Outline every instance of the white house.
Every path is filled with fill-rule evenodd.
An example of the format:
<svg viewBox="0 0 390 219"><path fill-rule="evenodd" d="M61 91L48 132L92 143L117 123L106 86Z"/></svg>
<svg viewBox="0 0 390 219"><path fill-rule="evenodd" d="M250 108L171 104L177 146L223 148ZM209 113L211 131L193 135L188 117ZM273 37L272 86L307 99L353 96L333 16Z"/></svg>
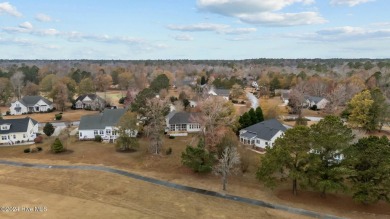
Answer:
<svg viewBox="0 0 390 219"><path fill-rule="evenodd" d="M312 106L316 105L317 109L324 109L327 104L329 101L326 99L322 97L308 96L305 97L306 105L309 107L314 107Z"/></svg>
<svg viewBox="0 0 390 219"><path fill-rule="evenodd" d="M272 147L276 139L282 136L287 129L282 123L275 119L271 119L253 125L243 129L239 131L240 142L246 145L251 145L257 150L264 151L267 145L268 146Z"/></svg>
<svg viewBox="0 0 390 219"><path fill-rule="evenodd" d="M8 120L1 119L0 122L0 145L6 144L10 145L27 142L31 142L36 138L36 134L38 131L38 122L28 117L24 118L18 119L6 119Z"/></svg>
<svg viewBox="0 0 390 219"><path fill-rule="evenodd" d="M28 113L39 112L46 112L53 109L53 103L45 98L40 96L24 96L23 98L12 103L11 102L10 113L12 115L20 115Z"/></svg>
<svg viewBox="0 0 390 219"><path fill-rule="evenodd" d="M76 108L74 109L86 109L97 110L104 109L105 105L105 100L97 95L95 94L83 94L85 95L80 95L75 101L74 107Z"/></svg>
<svg viewBox="0 0 390 219"><path fill-rule="evenodd" d="M289 102L290 90L282 90L280 94L281 99L285 105L288 105Z"/></svg>
<svg viewBox="0 0 390 219"><path fill-rule="evenodd" d="M218 96L222 97L226 100L229 100L230 92L230 90L226 89L219 89L213 88L209 90L208 94L212 96Z"/></svg>
<svg viewBox="0 0 390 219"><path fill-rule="evenodd" d="M187 136L189 132L190 133L194 133L199 132L201 131L201 127L200 124L195 121L194 121L198 113L179 112L173 111L166 116L166 123L167 127L166 128L168 135L173 136Z"/></svg>
<svg viewBox="0 0 390 219"><path fill-rule="evenodd" d="M80 121L79 130L79 140L94 140L97 135L101 136L103 140L111 142L115 142L118 136L118 129L119 131L118 123L120 119L125 113L127 109L105 109L103 112L97 115L90 115L82 116ZM138 132L134 130L134 131L128 130L131 131L131 136L135 138Z"/></svg>

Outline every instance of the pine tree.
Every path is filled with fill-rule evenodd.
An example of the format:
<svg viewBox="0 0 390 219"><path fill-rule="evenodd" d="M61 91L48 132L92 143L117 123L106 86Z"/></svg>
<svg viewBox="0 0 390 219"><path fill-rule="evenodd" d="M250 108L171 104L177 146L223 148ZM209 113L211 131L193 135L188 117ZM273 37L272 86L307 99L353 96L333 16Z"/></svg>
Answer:
<svg viewBox="0 0 390 219"><path fill-rule="evenodd" d="M258 120L255 112L253 108L251 108L248 113L250 121L250 122L249 126L257 123Z"/></svg>
<svg viewBox="0 0 390 219"><path fill-rule="evenodd" d="M54 142L51 147L51 150L55 153L59 153L64 151L64 148L60 140L58 139L60 138L56 138Z"/></svg>
<svg viewBox="0 0 390 219"><path fill-rule="evenodd" d="M46 135L50 137L54 132L55 130L54 126L50 123L46 123L43 129L43 131Z"/></svg>
<svg viewBox="0 0 390 219"><path fill-rule="evenodd" d="M257 121L256 119L256 123L264 121L264 116L262 110L260 106L258 106L255 111Z"/></svg>

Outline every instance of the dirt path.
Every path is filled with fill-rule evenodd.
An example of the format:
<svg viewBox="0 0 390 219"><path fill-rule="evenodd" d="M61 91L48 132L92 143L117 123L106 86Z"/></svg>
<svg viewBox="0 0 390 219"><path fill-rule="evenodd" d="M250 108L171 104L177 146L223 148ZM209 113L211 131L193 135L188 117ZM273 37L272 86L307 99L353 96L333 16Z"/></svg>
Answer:
<svg viewBox="0 0 390 219"><path fill-rule="evenodd" d="M273 209L284 211L295 214L313 217L318 218L338 218L337 216L327 215L303 209L300 209L282 205L277 205L270 203L258 200L251 199L242 197L219 193L217 192L181 185L174 183L169 182L147 177L132 173L117 169L110 168L102 166L91 166L69 165L58 165L36 164L27 163L10 161L0 160L0 164L13 166L26 167L30 167L44 169L67 169L90 170L94 170L106 172L113 173L128 177L134 179L140 180L151 183L161 186L172 188L183 191L196 193L198 194L210 196L243 203L250 204Z"/></svg>

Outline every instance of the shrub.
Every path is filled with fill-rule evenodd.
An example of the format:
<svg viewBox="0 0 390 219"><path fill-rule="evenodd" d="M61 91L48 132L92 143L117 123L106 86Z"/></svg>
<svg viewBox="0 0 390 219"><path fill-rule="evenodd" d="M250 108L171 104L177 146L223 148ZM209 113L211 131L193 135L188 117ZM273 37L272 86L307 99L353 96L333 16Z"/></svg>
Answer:
<svg viewBox="0 0 390 219"><path fill-rule="evenodd" d="M126 98L125 97L121 97L119 100L119 104L124 104Z"/></svg>
<svg viewBox="0 0 390 219"><path fill-rule="evenodd" d="M38 151L37 147L33 145L31 146L30 146L29 150L30 148L30 153L33 153Z"/></svg>
<svg viewBox="0 0 390 219"><path fill-rule="evenodd" d="M100 135L96 135L94 141L98 142L102 142L102 137Z"/></svg>
<svg viewBox="0 0 390 219"><path fill-rule="evenodd" d="M175 136L169 136L169 139L175 139Z"/></svg>
<svg viewBox="0 0 390 219"><path fill-rule="evenodd" d="M37 147L38 152L39 151L42 151L43 150L42 147Z"/></svg>
<svg viewBox="0 0 390 219"><path fill-rule="evenodd" d="M38 136L34 139L34 143L42 143L43 139L43 137L44 136L40 135Z"/></svg>
<svg viewBox="0 0 390 219"><path fill-rule="evenodd" d="M55 116L55 120L61 120L62 118L62 114L60 113L61 114L56 114Z"/></svg>
<svg viewBox="0 0 390 219"><path fill-rule="evenodd" d="M236 100L232 100L232 103L237 104L239 102Z"/></svg>
<svg viewBox="0 0 390 219"><path fill-rule="evenodd" d="M50 123L46 123L43 129L43 131L47 136L51 136L54 132L55 130L54 126Z"/></svg>
<svg viewBox="0 0 390 219"><path fill-rule="evenodd" d="M55 153L59 153L64 151L64 148L60 140L58 139L60 138L56 138L54 142L51 147L51 150Z"/></svg>
<svg viewBox="0 0 390 219"><path fill-rule="evenodd" d="M166 151L166 155L168 155L172 154L172 148L170 146Z"/></svg>
<svg viewBox="0 0 390 219"><path fill-rule="evenodd" d="M26 148L25 150L24 148L24 153L30 153L30 148Z"/></svg>
<svg viewBox="0 0 390 219"><path fill-rule="evenodd" d="M313 105L310 109L314 111L318 110L317 109L317 105Z"/></svg>
<svg viewBox="0 0 390 219"><path fill-rule="evenodd" d="M10 115L10 111L6 111L6 115Z"/></svg>

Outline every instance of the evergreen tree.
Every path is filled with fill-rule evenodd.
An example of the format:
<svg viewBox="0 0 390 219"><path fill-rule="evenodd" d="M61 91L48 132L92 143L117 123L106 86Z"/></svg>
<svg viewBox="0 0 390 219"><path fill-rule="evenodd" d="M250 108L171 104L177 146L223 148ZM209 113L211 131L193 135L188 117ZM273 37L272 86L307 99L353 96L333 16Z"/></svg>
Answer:
<svg viewBox="0 0 390 219"><path fill-rule="evenodd" d="M257 123L258 120L254 109L252 108L251 108L248 113L250 119L250 123L249 126Z"/></svg>
<svg viewBox="0 0 390 219"><path fill-rule="evenodd" d="M160 74L162 75L159 75L152 81L150 85L150 89L152 89L155 93L159 93L161 89L168 89L169 87L169 78L164 74Z"/></svg>
<svg viewBox="0 0 390 219"><path fill-rule="evenodd" d="M309 159L310 155L308 152L312 143L312 139L310 135L310 128L303 126L297 126L286 131L283 138L277 138L272 148L267 146L265 155L261 160L261 164L256 174L257 179L265 183L266 186L270 187L274 187L284 179L288 179L292 181L293 194L297 195L298 182L302 186L306 185L308 180L307 171L309 167Z"/></svg>
<svg viewBox="0 0 390 219"><path fill-rule="evenodd" d="M327 116L318 123L311 126L311 133L313 140L309 174L310 172L310 185L321 192L323 197L324 197L327 191L336 191L345 189L344 178L346 174L345 168L340 163L342 156L344 150L350 146L350 144L354 137L351 129L347 127L339 117L333 116Z"/></svg>
<svg viewBox="0 0 390 219"><path fill-rule="evenodd" d="M375 203L380 200L384 200L390 203L390 141L384 136L380 138L375 136L369 136L361 139L347 150L345 154L346 156L344 161L350 172L348 179L350 180L351 186L351 190L353 194L353 199L362 203L367 204Z"/></svg>
<svg viewBox="0 0 390 219"><path fill-rule="evenodd" d="M215 161L215 157L213 153L208 152L205 148L204 140L201 138L196 148L190 145L187 145L185 152L183 152L181 156L182 160L182 164L190 168L195 172L203 173L207 173L212 171L212 168Z"/></svg>
<svg viewBox="0 0 390 219"><path fill-rule="evenodd" d="M207 83L205 76L202 76L201 79L200 84L203 85Z"/></svg>
<svg viewBox="0 0 390 219"><path fill-rule="evenodd" d="M255 113L256 115L256 123L264 121L264 118L262 110L260 106L259 105L256 109Z"/></svg>
<svg viewBox="0 0 390 219"><path fill-rule="evenodd" d="M54 132L55 130L54 126L50 123L46 123L43 129L43 131L46 135L50 137Z"/></svg>
<svg viewBox="0 0 390 219"><path fill-rule="evenodd" d="M54 142L51 147L51 150L55 153L59 153L64 151L64 148L60 140L58 139L60 138L56 138Z"/></svg>

